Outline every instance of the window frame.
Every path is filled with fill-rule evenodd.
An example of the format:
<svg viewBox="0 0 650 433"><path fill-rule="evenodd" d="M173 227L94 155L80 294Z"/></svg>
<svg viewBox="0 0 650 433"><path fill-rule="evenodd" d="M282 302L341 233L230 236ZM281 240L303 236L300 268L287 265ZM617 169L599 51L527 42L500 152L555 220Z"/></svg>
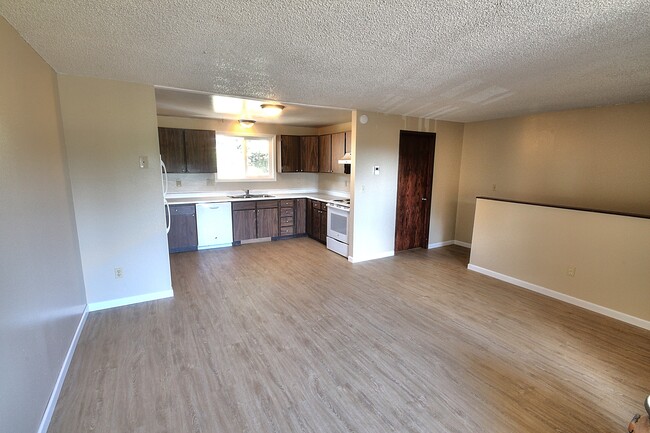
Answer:
<svg viewBox="0 0 650 433"><path fill-rule="evenodd" d="M233 183L250 182L273 182L277 180L276 169L275 170L276 162L275 156L276 142L276 135L274 134L255 133L243 132L225 132L215 131L215 150L217 161L217 171L215 174L215 182L221 182L225 183L229 182ZM219 178L219 173L218 169L219 161L218 135L244 138L245 142L244 146L246 146L246 140L250 138L262 138L269 139L269 160L270 170L269 177L260 178L258 177L249 177L234 179L223 179ZM244 153L244 158L246 158L246 153Z"/></svg>

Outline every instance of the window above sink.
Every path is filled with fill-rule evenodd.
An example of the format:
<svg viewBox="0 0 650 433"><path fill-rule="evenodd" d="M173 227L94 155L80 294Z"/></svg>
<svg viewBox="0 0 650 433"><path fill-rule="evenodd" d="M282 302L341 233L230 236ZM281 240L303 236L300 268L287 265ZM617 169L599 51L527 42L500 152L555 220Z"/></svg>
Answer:
<svg viewBox="0 0 650 433"><path fill-rule="evenodd" d="M275 175L275 135L240 135L216 133L216 149L217 169L216 180L221 181L275 181ZM232 197L233 198L254 198L244 196Z"/></svg>

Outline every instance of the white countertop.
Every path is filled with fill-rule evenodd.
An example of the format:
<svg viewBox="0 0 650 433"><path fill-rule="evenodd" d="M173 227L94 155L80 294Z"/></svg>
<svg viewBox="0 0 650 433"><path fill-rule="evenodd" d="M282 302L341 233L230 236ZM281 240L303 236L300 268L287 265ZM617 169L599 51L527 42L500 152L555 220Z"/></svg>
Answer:
<svg viewBox="0 0 650 433"><path fill-rule="evenodd" d="M308 198L328 202L343 198L349 198L349 196L341 195L330 193L316 192L294 193L288 193L268 191L265 193L273 196L271 197L241 198L232 198L227 195L221 195L228 193L223 192L207 193L203 192L199 193L168 193L166 197L169 205L182 204L195 204L204 203L227 202L270 200L292 199L299 198ZM242 191L231 195L236 195L243 194Z"/></svg>

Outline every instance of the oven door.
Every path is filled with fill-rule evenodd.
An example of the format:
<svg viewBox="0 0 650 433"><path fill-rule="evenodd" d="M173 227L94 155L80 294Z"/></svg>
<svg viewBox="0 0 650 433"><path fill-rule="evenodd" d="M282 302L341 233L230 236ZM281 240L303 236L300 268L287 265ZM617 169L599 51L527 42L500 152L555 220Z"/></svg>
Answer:
<svg viewBox="0 0 650 433"><path fill-rule="evenodd" d="M327 234L328 237L335 239L346 244L348 243L348 223L349 211L328 205Z"/></svg>

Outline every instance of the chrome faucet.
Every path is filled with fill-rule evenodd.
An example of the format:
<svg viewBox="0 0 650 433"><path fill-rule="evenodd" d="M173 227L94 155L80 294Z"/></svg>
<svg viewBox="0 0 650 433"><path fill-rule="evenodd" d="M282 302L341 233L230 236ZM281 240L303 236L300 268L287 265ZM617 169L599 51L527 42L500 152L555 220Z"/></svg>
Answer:
<svg viewBox="0 0 650 433"><path fill-rule="evenodd" d="M250 195L250 190L248 189L245 190L245 195Z"/></svg>

